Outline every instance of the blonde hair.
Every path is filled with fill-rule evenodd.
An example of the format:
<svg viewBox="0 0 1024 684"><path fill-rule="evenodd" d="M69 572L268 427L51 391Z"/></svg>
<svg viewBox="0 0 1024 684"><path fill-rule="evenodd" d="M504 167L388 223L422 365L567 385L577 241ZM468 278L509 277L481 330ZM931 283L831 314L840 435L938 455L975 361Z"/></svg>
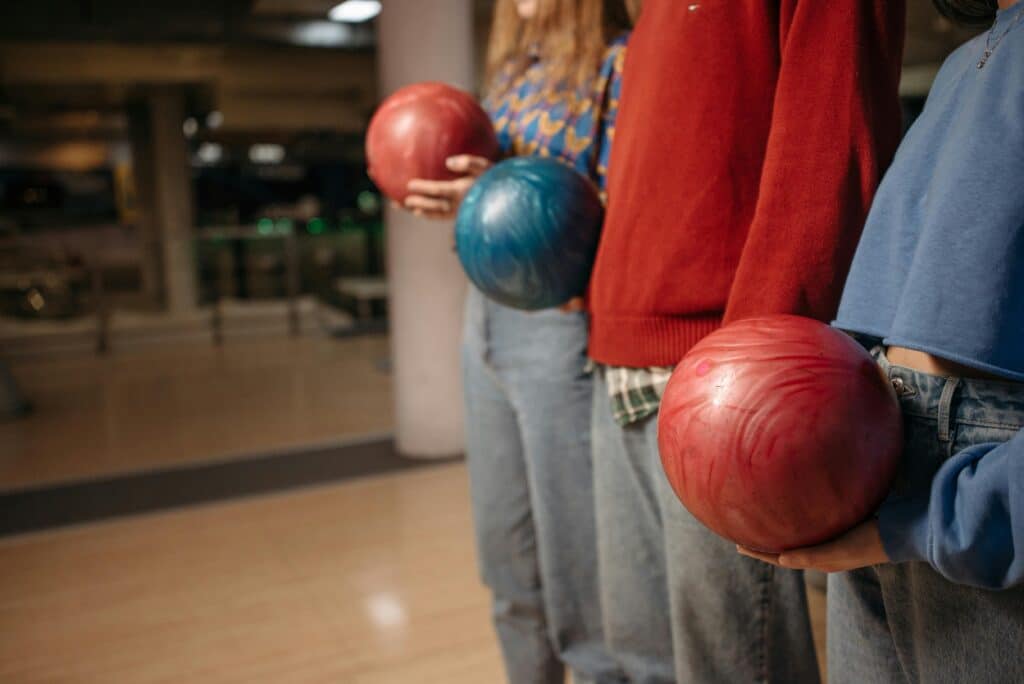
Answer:
<svg viewBox="0 0 1024 684"><path fill-rule="evenodd" d="M601 62L609 41L630 27L638 12L642 0L539 0L537 16L525 21L518 16L515 0L497 0L495 8L487 56L486 90L489 95L494 95L526 70L533 55L539 56L547 66L549 82L572 89L580 88L593 77Z"/></svg>

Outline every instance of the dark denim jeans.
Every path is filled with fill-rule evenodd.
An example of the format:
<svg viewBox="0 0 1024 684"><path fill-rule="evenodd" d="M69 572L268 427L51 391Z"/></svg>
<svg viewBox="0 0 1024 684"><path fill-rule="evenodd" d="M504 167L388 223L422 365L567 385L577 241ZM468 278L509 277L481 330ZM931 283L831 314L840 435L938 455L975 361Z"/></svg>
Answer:
<svg viewBox="0 0 1024 684"><path fill-rule="evenodd" d="M1024 586L997 593L951 583L924 562L877 566L829 576L828 615L828 664L830 684L877 682L981 683L1024 682ZM1008 442L1024 425L1024 385L982 380L940 377L889 364L878 349L874 354L900 394L905 426L905 448L902 466L891 496L913 496L929 491L934 475L945 460L973 444Z"/></svg>

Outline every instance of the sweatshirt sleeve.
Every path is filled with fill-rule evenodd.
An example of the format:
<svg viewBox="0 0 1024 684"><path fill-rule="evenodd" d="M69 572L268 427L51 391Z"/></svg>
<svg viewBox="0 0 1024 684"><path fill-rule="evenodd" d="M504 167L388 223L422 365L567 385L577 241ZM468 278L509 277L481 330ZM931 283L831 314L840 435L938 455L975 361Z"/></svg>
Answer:
<svg viewBox="0 0 1024 684"><path fill-rule="evenodd" d="M780 4L780 69L757 205L726 306L725 322L761 314L792 313L828 321L833 315L876 187L898 144L901 124L898 93L905 20L905 0L782 0Z"/></svg>
<svg viewBox="0 0 1024 684"><path fill-rule="evenodd" d="M879 513L879 526L885 550L894 562L917 560L926 561L949 581L989 589L1004 589L1024 583L1024 430L1006 443L976 445L957 454L942 466L933 481L929 499L892 500L883 505Z"/></svg>

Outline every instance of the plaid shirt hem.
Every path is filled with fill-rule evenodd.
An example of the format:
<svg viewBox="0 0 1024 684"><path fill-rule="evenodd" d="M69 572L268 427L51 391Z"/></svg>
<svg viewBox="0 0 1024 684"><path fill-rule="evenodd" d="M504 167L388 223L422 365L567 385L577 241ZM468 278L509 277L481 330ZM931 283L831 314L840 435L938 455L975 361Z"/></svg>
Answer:
<svg viewBox="0 0 1024 684"><path fill-rule="evenodd" d="M664 391L672 372L672 367L629 368L625 367L603 367L614 419L622 426L627 426L641 421L657 413Z"/></svg>

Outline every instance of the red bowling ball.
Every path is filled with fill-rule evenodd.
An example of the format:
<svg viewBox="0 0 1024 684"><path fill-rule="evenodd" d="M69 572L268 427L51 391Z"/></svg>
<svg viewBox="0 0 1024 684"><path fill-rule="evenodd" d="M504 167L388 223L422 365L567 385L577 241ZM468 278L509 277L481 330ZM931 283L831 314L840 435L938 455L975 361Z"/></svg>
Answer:
<svg viewBox="0 0 1024 684"><path fill-rule="evenodd" d="M902 450L902 417L893 388L869 354L847 335L814 320L783 315L741 320L712 333L695 346L677 366L664 393L659 419L659 448L665 473L678 498L695 517L717 534L754 550L770 553L822 543L859 524L879 506L890 488Z"/></svg>
<svg viewBox="0 0 1024 684"><path fill-rule="evenodd" d="M404 87L387 98L376 111L370 123L366 140L366 153L370 177L387 196L401 203L407 195L407 184L411 179L449 180L458 176L448 170L445 163L448 157L461 154L480 156L493 160L498 157L499 148L492 123L486 113L470 94L444 84L427 82Z"/></svg>

